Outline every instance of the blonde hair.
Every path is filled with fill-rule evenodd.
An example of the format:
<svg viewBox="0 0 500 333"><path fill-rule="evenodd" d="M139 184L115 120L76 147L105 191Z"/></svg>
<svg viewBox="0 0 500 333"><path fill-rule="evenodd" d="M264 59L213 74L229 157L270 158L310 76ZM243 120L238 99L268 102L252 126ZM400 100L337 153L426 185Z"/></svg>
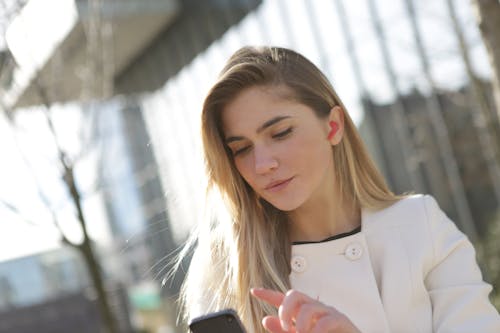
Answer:
<svg viewBox="0 0 500 333"><path fill-rule="evenodd" d="M237 171L230 152L224 141L221 117L224 107L246 88L257 86L268 86L285 87L291 94L290 98L313 109L319 118L327 117L332 107L340 105L344 113L345 129L343 139L333 150L336 176L343 198L357 207L376 210L389 206L401 198L390 191L371 159L352 121L328 80L315 65L301 55L289 49L274 47L244 47L232 55L205 99L202 112L202 135L209 193L218 193L226 206L228 218L212 218L196 235L197 245L192 262L181 292L181 297L186 317L230 307L238 312L250 332L265 332L259 322L266 315L275 314L276 310L250 296L250 287L264 287L285 292L290 286L289 278L290 246L287 227L287 215L258 197Z"/></svg>

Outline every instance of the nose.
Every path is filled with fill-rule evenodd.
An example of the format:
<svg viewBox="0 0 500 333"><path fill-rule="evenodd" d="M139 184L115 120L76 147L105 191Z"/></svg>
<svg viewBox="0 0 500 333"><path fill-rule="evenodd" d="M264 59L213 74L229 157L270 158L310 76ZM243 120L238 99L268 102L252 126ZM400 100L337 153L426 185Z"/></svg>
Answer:
<svg viewBox="0 0 500 333"><path fill-rule="evenodd" d="M257 174L265 174L277 168L278 166L278 161L272 152L268 148L264 147L257 147L257 145L254 149L255 166L255 170Z"/></svg>

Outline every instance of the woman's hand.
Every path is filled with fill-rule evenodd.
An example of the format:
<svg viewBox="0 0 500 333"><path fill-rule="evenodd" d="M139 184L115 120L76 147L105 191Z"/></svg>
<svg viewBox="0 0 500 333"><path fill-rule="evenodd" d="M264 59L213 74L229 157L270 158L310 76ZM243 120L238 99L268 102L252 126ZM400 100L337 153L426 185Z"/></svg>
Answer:
<svg viewBox="0 0 500 333"><path fill-rule="evenodd" d="M278 308L278 316L266 316L262 321L263 326L270 332L275 333L282 333L287 332L296 333L361 333L346 316L334 308L326 305L302 293L295 290L290 290L285 294L271 290L259 288L253 288L251 291L252 295Z"/></svg>

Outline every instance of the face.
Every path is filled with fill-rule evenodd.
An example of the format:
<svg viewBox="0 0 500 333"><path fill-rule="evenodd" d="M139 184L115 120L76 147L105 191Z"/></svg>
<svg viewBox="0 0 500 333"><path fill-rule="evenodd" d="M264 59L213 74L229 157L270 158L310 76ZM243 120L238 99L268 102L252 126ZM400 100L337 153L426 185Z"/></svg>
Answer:
<svg viewBox="0 0 500 333"><path fill-rule="evenodd" d="M292 211L300 207L309 200L333 185L328 183L333 175L332 141L327 139L330 128L328 124L329 118L319 119L311 108L285 97L282 88L272 87L251 87L242 91L222 110L222 118L225 141L232 153L237 170L258 195L280 210Z"/></svg>

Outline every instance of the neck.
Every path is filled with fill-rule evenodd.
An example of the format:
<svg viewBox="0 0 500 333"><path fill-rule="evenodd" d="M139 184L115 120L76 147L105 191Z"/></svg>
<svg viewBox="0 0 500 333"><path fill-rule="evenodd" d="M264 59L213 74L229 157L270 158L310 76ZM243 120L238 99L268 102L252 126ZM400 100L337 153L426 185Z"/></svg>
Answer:
<svg viewBox="0 0 500 333"><path fill-rule="evenodd" d="M348 232L353 230L361 225L361 215L360 208L351 201L342 200L338 194L334 196L324 196L315 200L311 200L295 210L289 213L290 223L290 237L291 241L318 241L343 233Z"/></svg>

